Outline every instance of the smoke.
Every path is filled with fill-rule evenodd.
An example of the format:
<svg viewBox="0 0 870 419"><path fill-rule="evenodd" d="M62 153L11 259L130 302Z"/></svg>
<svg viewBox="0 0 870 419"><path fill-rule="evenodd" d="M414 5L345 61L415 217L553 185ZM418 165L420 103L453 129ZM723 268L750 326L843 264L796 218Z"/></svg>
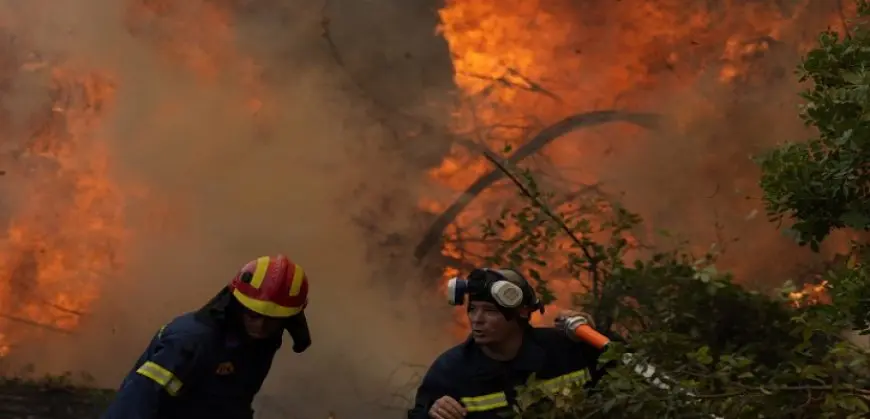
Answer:
<svg viewBox="0 0 870 419"><path fill-rule="evenodd" d="M333 410L340 417L382 416L411 388L401 388L414 372L407 364L427 364L446 344L440 316L430 316L420 271L409 262L419 223L415 214L424 168L440 160L450 144L408 121L420 119L441 126L448 113L430 105L447 102L451 73L448 51L432 33L437 21L426 2L297 1L163 0L73 0L65 2L0 0L0 27L8 34L2 71L12 83L3 86L3 136L23 140L33 129L34 115L50 114L57 99L51 69L58 63L84 74L97 70L113 98L89 104L101 118L87 138L108 148L108 171L117 187L106 205L123 203L123 234L111 235L103 253L115 266L88 280L101 294L72 337L46 337L17 355L46 371L89 371L101 385L115 386L159 326L185 311L196 309L221 288L241 264L264 254L285 253L306 268L313 285L309 313L315 345L304 355L281 351L258 401L262 418L321 417ZM576 151L561 145L552 155L567 164L624 195L629 208L640 212L655 228L668 229L702 246L715 241L728 244L726 263L747 277L778 277L789 264L769 256L804 255L763 219L750 155L783 139L798 139L805 133L795 115L795 81L790 75L802 45L824 26L833 6L777 7L792 23L778 33L785 49L723 58L730 35L751 33L740 21L770 22L761 1L734 2L744 13L718 11L709 22L683 15L702 2L662 1L654 14L636 2L559 3L531 30L516 25L523 19L502 19L512 27L499 28L499 15L482 8L493 33L516 43L484 45L473 30L465 41L469 50L512 46L518 62L549 76L536 79L566 100L563 104L530 92L519 101L550 119L573 110L617 106L658 111L675 121L678 129L632 136L609 127L583 133ZM30 187L55 178L37 179L27 169L3 177L3 221L26 210ZM716 82L723 64L762 65L740 74L762 74L762 79L741 81L739 91ZM66 211L67 182L48 187L50 213ZM3 141L4 163L17 168L23 144ZM93 247L95 239L77 235L53 247ZM498 13L538 13L534 7L498 7ZM760 45L765 40L744 36L733 39L737 46ZM75 156L80 167L99 157L80 150ZM60 264L79 275L82 260L67 260ZM0 284L0 304L8 301L9 284ZM77 85L68 88L85 96L97 94ZM59 232L76 227L60 223L51 226ZM670 33L689 22L690 31Z"/></svg>
<svg viewBox="0 0 870 419"><path fill-rule="evenodd" d="M671 91L668 102L658 108L665 114L686 118L686 124L678 129L653 132L641 138L613 164L603 181L611 186L625 191L625 203L630 208L639 210L650 225L646 240L666 248L686 241L698 256L708 251L720 254L718 265L735 273L738 281L752 287L769 288L794 275L799 275L821 260L806 248L800 248L775 225L768 220L758 183L760 171L752 159L783 140L800 140L809 136L797 117L796 85L790 80L782 80L760 87L752 93L736 95L731 88L724 90L711 89L705 99L713 102L701 103L697 91Z"/></svg>
<svg viewBox="0 0 870 419"><path fill-rule="evenodd" d="M242 264L264 254L285 253L307 270L311 283L309 318L314 344L304 355L282 350L259 398L261 418L324 417L331 410L339 417L380 416L399 403L392 394L406 397L412 389L403 387L417 371L410 364L426 364L446 344L418 303L420 272L395 247L385 251L378 247L387 232L412 231L419 162L402 160L402 156L438 152L430 141L423 152L413 143L397 148L389 124L375 119L377 101L412 110L434 120L441 117L423 104L433 95L422 90L422 82L450 75L446 52L421 76L398 81L385 76L391 70L370 68L360 85L350 81L366 58L358 43L343 69L322 38L324 10L320 2L267 2L78 0L66 2L0 1L0 14L7 29L41 54L81 69L106 72L116 88L94 139L108 145L112 178L122 186L126 234L117 250L120 269L99 281L100 296L73 337L51 337L22 357L46 371L88 371L103 386L116 386L159 327L180 313L198 308L216 293ZM385 39L390 22L364 14L354 21L353 14L334 5L328 9L342 20L345 41L357 29L380 26L381 40L367 45L412 66L439 56L417 36L417 45ZM11 119L23 124L38 108L51 105L49 77L35 81L16 76L17 92L4 96L3 107L14 113ZM417 28L434 28L434 15L416 11ZM378 10L399 13L399 6L381 3ZM390 91L376 100L366 96L382 87ZM447 69L447 73L432 75L432 68ZM414 47L419 59L404 52ZM387 225L373 233L370 225Z"/></svg>
<svg viewBox="0 0 870 419"><path fill-rule="evenodd" d="M661 130L642 130L611 126L571 134L552 147L551 156L563 167L581 167L608 191L619 193L624 204L644 218L648 232L644 242L666 248L685 241L697 255L712 250L722 253L718 265L735 273L737 280L750 286L766 288L805 274L823 258L798 245L767 219L758 184L760 173L752 158L786 141L800 141L813 135L798 117L800 85L794 73L802 55L813 44L820 30L842 27L841 13L836 3L794 2L787 5L772 1L701 2L692 0L662 1L649 3L625 2L611 7L595 2L570 8L573 19L587 19L585 25L577 27L578 50L582 64L578 86L597 85L582 100L598 98L619 108L658 113L666 120ZM624 79L635 81L615 97L613 87ZM833 238L827 251L836 250L844 242ZM582 152L566 152L572 141Z"/></svg>
<svg viewBox="0 0 870 419"><path fill-rule="evenodd" d="M738 281L753 287L777 286L787 278L802 280L832 251L841 251L845 241L833 237L821 256L797 245L781 231L785 227L768 222L758 182L761 173L752 159L786 141L801 141L814 135L798 118L800 99L797 94L802 87L794 73L802 55L813 42L818 32L841 22L836 4L802 3L780 8L773 3L734 2L731 7L744 7L753 14L734 13L739 19L723 18L719 24L731 37L723 50L707 52L693 51L695 61L676 60L669 65L671 74L658 76L659 86L637 94L633 100L648 109L655 109L669 119L669 128L617 144L618 150L606 160L603 181L616 189L624 190L627 207L640 210L648 222L658 230L668 230L673 237L663 237L660 232L651 232L649 240L661 244L684 240L692 244L692 250L701 253L711 250L722 253L718 265L735 273ZM767 36L765 25L758 25L758 16L775 16L781 23L771 26L776 38ZM679 45L689 40L681 39L665 50L684 58L688 52ZM729 84L720 82L733 71L740 72ZM686 71L700 71L700 77L682 79ZM695 38L711 34L691 34Z"/></svg>

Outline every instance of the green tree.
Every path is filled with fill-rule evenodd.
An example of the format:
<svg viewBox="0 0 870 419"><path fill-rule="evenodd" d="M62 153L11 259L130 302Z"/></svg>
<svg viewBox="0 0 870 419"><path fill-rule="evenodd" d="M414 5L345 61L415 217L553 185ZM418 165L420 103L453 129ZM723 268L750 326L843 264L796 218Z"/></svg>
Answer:
<svg viewBox="0 0 870 419"><path fill-rule="evenodd" d="M841 229L863 232L870 230L870 70L870 28L866 22L870 9L866 0L858 0L858 20L847 37L828 31L819 36L819 45L806 56L798 69L801 80L811 82L811 87L800 94L807 101L801 110L801 116L809 127L815 130L817 136L805 142L789 143L759 158L762 170L761 184L769 217L776 222L789 221L799 243L808 245L817 250L821 242L834 230ZM870 276L867 265L867 242L854 242L850 266L840 266L828 274L829 293L836 311L830 309L827 314L841 325L847 322L861 334L870 334Z"/></svg>
<svg viewBox="0 0 870 419"><path fill-rule="evenodd" d="M832 230L846 228L867 231L870 226L870 109L870 74L867 67L870 62L870 36L867 25L862 22L853 27L849 36L842 37L836 32L823 32L819 37L819 45L808 54L797 70L802 81L810 81L812 86L800 94L806 101L801 110L801 116L807 125L817 131L817 136L807 141L790 143L772 151L760 159L763 174L761 180L769 215L773 221L781 221L785 218L793 220L792 228L800 242L817 249L819 244ZM867 4L865 0L859 0L859 13L861 20L867 16Z"/></svg>

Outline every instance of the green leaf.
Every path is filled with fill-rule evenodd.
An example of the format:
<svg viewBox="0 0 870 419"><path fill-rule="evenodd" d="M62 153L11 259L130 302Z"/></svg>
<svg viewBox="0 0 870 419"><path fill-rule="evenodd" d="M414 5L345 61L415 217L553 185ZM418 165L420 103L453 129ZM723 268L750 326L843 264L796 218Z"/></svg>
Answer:
<svg viewBox="0 0 870 419"><path fill-rule="evenodd" d="M843 215L840 219L846 226L856 229L862 230L867 229L870 225L870 215L856 211L850 211Z"/></svg>
<svg viewBox="0 0 870 419"><path fill-rule="evenodd" d="M606 413L610 412L613 408L617 400L614 398L605 402L601 409L602 413Z"/></svg>
<svg viewBox="0 0 870 419"><path fill-rule="evenodd" d="M867 84L865 80L865 75L853 72L845 72L841 75L845 81L851 84L856 85Z"/></svg>

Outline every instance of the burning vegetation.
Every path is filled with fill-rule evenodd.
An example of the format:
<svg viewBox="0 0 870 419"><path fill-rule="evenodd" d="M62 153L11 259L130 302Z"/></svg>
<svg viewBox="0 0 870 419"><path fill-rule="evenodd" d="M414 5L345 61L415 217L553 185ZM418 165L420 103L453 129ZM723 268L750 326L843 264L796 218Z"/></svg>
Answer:
<svg viewBox="0 0 870 419"><path fill-rule="evenodd" d="M449 1L441 8L439 34L447 40L461 98L455 110L451 130L462 140L452 145L449 155L429 174L434 189L419 206L442 217L417 249L421 258L434 246L456 263L444 273L447 278L465 264L480 263L491 246L474 240L484 217L491 216L513 194L478 151L511 149L512 159L542 170L548 183L572 196L617 192L600 187L600 156L631 138L647 138L666 121L668 129L691 137L696 121L728 111L727 99L785 76L793 61L783 61L782 56L796 57L810 45L819 28L843 25L840 5L808 1L783 3L752 1L706 2L663 0L654 2L578 3L565 1L529 2ZM124 200L144 193L142 188L113 180L111 151L100 124L112 107L117 88L110 72L87 68L71 58L44 58L7 32L3 59L7 81L27 71L51 79L51 101L33 111L24 124L6 124L5 183L14 185L15 202L4 213L7 231L3 238L2 269L9 281L0 282L0 349L6 354L18 339L27 340L46 330L66 332L74 328L99 294L100 280L123 272L124 244L133 239L124 224ZM124 24L135 36L148 40L165 62L192 73L199 83L213 83L224 74L220 63L231 61L248 99L239 110L262 116L265 91L255 59L233 48L234 22L239 4L201 1L186 6L162 0L130 1ZM679 100L678 106L659 103L669 97ZM611 144L600 144L603 135Z"/></svg>
<svg viewBox="0 0 870 419"><path fill-rule="evenodd" d="M439 12L442 22L438 32L448 41L461 97L454 113L453 131L470 141L455 144L440 166L429 172L434 192L420 206L440 216L416 250L419 258L435 247L455 264L443 273L448 279L465 266L482 263L495 246L480 239L484 222L510 205L516 195L515 189L479 152L486 149L533 170L547 187L567 196L556 212L568 214L583 210L577 203L585 197L613 198L622 192L606 182L614 170L601 162L617 150L648 150L669 145L648 145L657 138L667 138L673 148L684 147L687 155L677 155L671 165L685 165L682 170L664 167L655 174L655 164L629 157L636 164L650 166L658 184L628 184L628 200L633 192L664 203L640 203L640 214L651 223L644 231L633 232L634 239L651 245L657 222L680 229L713 229L718 220L703 217L717 210L734 219L752 219L761 204L743 197L757 193L757 174L745 156L776 141L756 127L766 120L750 113L761 113L775 124L797 129L800 125L791 108L777 115L770 109L783 107L783 97L796 90L791 69L815 41L816 34L827 27L842 28L844 12L839 2L785 2L738 0L715 2L663 0L610 2L448 1ZM578 290L567 272L546 272L541 273L552 280L566 280L564 285L554 284L563 297ZM758 270L763 261L744 259L724 261L736 272ZM743 190L742 196L716 197L713 210L707 204L719 189ZM773 247L772 239L746 230L749 239ZM701 197L693 195L704 180L716 184ZM723 246L740 238L709 237ZM660 189L652 195L637 186ZM673 191L682 186L692 191L683 193ZM648 159L657 159L656 152L648 152Z"/></svg>
<svg viewBox="0 0 870 419"><path fill-rule="evenodd" d="M629 202L657 198L636 208L648 223L625 234L634 252L655 245L659 226L706 230L710 206L718 208L726 224L751 220L760 209L757 182L757 173L745 156L779 141L774 134L802 132L790 101L797 86L791 70L824 28L844 29L844 17L854 12L835 1L793 0L676 0L634 1L446 0L438 12L441 23L436 32L448 45L458 97L451 111L449 152L427 174L426 194L416 205L435 221L415 249L418 259L437 252L445 262L443 280L482 263L509 237L484 239L486 222L516 204L516 187L482 155L486 151L533 170L546 188L561 194L554 210L561 214L592 212L611 213L624 191ZM44 333L72 333L100 297L104 281L124 276L127 249L137 238L127 219L130 202L161 199L154 190L118 177L106 123L124 86L111 69L90 68L75 57L42 56L0 18L0 99L14 96L12 81L30 76L46 81L49 100L23 112L13 101L0 101L0 180L4 201L0 213L0 313L0 359L24 343L38 342ZM245 99L233 110L253 117L263 127L270 125L270 91L262 63L236 45L236 19L249 2L196 0L129 0L122 25L137 39L146 40L164 64L207 86L229 77ZM758 249L776 249L778 239L758 234L747 250L723 261L738 274L768 272L770 262ZM572 272L542 269L562 304L583 287ZM794 301L825 301L826 281L792 292ZM164 103L159 111L141 118L159 126L162 115L181 111L177 103ZM725 245L741 238L720 236L718 227L712 241ZM716 185L700 197L695 181ZM543 257L549 261L562 257L556 247ZM755 234L756 226L736 227L745 234ZM457 312L463 334L465 316ZM740 193L719 195L720 188ZM184 212L179 203L172 216ZM637 168L654 160L646 171ZM569 246L570 237L557 238Z"/></svg>

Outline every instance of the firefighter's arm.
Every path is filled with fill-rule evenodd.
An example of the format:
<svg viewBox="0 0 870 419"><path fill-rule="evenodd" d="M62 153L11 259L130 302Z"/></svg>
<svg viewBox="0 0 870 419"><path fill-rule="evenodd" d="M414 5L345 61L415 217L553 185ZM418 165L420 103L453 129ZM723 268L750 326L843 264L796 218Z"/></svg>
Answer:
<svg viewBox="0 0 870 419"><path fill-rule="evenodd" d="M100 419L157 419L161 407L186 389L185 380L190 378L199 358L200 347L197 336L180 334L164 336L160 332L152 344L152 348L140 361L135 369L125 379L114 400Z"/></svg>
<svg viewBox="0 0 870 419"><path fill-rule="evenodd" d="M437 359L428 370L417 390L413 407L408 412L407 419L430 419L429 411L435 402L443 396L449 395L449 387L450 377L448 360L443 356Z"/></svg>

